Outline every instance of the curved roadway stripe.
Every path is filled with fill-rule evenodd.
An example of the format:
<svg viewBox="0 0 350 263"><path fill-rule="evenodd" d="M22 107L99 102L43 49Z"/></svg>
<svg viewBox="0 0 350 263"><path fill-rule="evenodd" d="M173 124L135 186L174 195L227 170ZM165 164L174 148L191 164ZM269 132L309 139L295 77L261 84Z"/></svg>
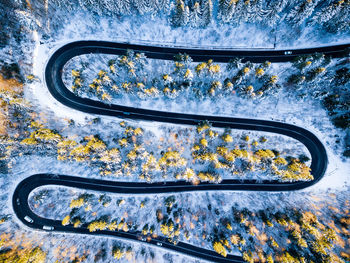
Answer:
<svg viewBox="0 0 350 263"><path fill-rule="evenodd" d="M310 168L315 179L308 181L290 182L246 180L224 180L219 184L201 183L196 186L184 181L180 181L161 183L140 183L116 182L61 175L37 174L29 177L20 182L16 188L12 199L14 211L20 220L26 225L32 228L41 229L44 225L55 227L55 231L100 235L115 236L140 241L142 232L136 231L123 232L103 231L89 232L86 225L76 228L69 226L62 226L61 221L42 218L33 213L28 204L28 198L31 191L40 186L47 185L59 185L104 192L134 194L148 194L199 191L246 190L255 191L292 191L305 188L314 184L321 179L327 168L327 154L323 145L315 135L303 128L289 124L271 121L226 117L198 115L149 110L117 105L113 105L76 96L66 88L62 80L63 68L67 61L76 56L84 54L97 53L122 55L129 49L144 53L149 58L171 60L179 53L186 53L195 61L205 61L211 59L217 62L226 62L235 57L239 57L246 61L261 63L266 61L277 62L284 62L291 61L298 56L312 54L316 52L324 53L326 56L339 57L345 56L348 52L350 44L334 46L293 50L245 50L209 50L157 47L97 41L78 41L66 45L58 49L50 58L45 69L45 79L48 89L55 99L67 106L77 110L89 113L113 116L124 118L188 125L196 125L201 121L209 121L214 127L261 131L282 134L293 138L304 144L310 152L312 160ZM155 245L161 243L162 247L196 257L215 262L243 262L242 257L229 255L225 258L210 249L205 249L182 242L175 245L167 241L165 237L151 238L148 243ZM33 219L33 224L23 220L26 215ZM292 51L292 55L285 55L285 51Z"/></svg>
<svg viewBox="0 0 350 263"><path fill-rule="evenodd" d="M49 90L55 99L67 106L83 112L106 115L138 120L143 120L190 125L196 125L201 121L209 121L213 127L262 131L282 134L298 140L308 148L312 158L311 166L310 166L314 180L307 182L284 183L265 181L258 183L247 180L243 180L239 185L246 190L265 190L274 191L302 189L315 183L322 177L326 170L327 166L327 157L325 148L315 135L303 128L284 123L262 120L188 114L150 110L110 104L77 96L67 89L62 80L63 68L67 61L74 57L82 54L99 53L120 55L125 53L127 49L145 53L147 57L161 59L173 59L174 55L181 53L186 53L191 56L194 60L200 60L212 58L216 61L220 60L226 62L237 56L245 57L251 61L257 61L261 62L268 60L272 57L277 61L284 61L286 57L290 60L301 54L308 54L316 52L324 52L326 55L332 52L340 56L345 54L350 45L340 45L336 46L307 49L292 50L293 55L285 56L284 54L285 50L245 51L215 50L183 49L146 46L97 41L81 41L68 44L60 48L52 55L47 64L45 71L45 80Z"/></svg>
<svg viewBox="0 0 350 263"><path fill-rule="evenodd" d="M198 191L191 184L184 182L172 182L170 186L165 188L163 184L133 183L131 188L130 183L109 181L102 180L60 175L42 174L36 174L25 179L19 183L14 192L12 201L14 210L18 218L26 225L31 228L40 229L44 226L51 226L55 227L54 231L98 235L104 235L120 237L155 245L160 242L163 248L166 248L192 256L215 262L243 262L240 256L229 255L225 258L221 256L212 250L198 247L182 242L180 242L175 245L167 241L167 238L161 236L153 238L149 241L141 241L142 235L140 231L131 231L127 232L103 230L105 231L88 232L87 224L75 229L73 226L62 226L61 221L42 218L33 213L28 203L28 199L29 195L34 189L44 185L58 185L77 188L81 189L114 193L125 194L166 193L181 191ZM200 190L222 190L220 185L207 184L203 184ZM35 222L29 223L23 219L27 215Z"/></svg>

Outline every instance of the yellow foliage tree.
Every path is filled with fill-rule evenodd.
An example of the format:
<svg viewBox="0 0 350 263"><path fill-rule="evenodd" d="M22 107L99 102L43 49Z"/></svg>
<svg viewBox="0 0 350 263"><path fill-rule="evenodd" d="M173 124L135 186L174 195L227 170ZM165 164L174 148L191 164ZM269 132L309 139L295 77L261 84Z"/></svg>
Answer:
<svg viewBox="0 0 350 263"><path fill-rule="evenodd" d="M67 215L62 221L62 225L65 226L69 224L70 222L70 215Z"/></svg>
<svg viewBox="0 0 350 263"><path fill-rule="evenodd" d="M227 256L227 251L223 244L220 242L216 241L214 242L213 243L213 249L219 254L225 257Z"/></svg>

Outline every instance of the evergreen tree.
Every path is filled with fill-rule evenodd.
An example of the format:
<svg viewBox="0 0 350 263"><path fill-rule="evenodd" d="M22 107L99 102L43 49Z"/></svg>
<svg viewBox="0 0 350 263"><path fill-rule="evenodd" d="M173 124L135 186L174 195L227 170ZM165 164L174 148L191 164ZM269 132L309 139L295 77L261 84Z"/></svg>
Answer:
<svg viewBox="0 0 350 263"><path fill-rule="evenodd" d="M151 13L152 13L156 12L158 3L158 1L154 0L136 0L138 1L134 1L134 5L135 5L137 9L140 14Z"/></svg>
<svg viewBox="0 0 350 263"><path fill-rule="evenodd" d="M212 21L213 17L213 7L212 0L208 0L206 1L202 1L202 6L201 4L202 10L202 22L201 26L207 26Z"/></svg>
<svg viewBox="0 0 350 263"><path fill-rule="evenodd" d="M170 0L155 0L156 2L157 9L160 11L162 10L166 10L169 9L170 5Z"/></svg>
<svg viewBox="0 0 350 263"><path fill-rule="evenodd" d="M296 25L300 25L309 17L310 17L313 12L315 7L317 4L319 0L304 0L302 4L297 6L292 9L288 15L287 14L286 20L294 26Z"/></svg>
<svg viewBox="0 0 350 263"><path fill-rule="evenodd" d="M202 15L202 10L201 10L199 2L196 2L192 8L193 9L190 14L190 23L192 27L197 27L201 25Z"/></svg>
<svg viewBox="0 0 350 263"><path fill-rule="evenodd" d="M98 9L101 9L99 5L97 4L96 6L96 1L94 0L78 0L79 4L79 7L83 9L83 10L87 10L98 11ZM94 8L95 6L95 10Z"/></svg>
<svg viewBox="0 0 350 263"><path fill-rule="evenodd" d="M187 25L189 21L189 10L188 6L186 6L183 0L177 0L173 13L171 20L172 25L176 27Z"/></svg>
<svg viewBox="0 0 350 263"><path fill-rule="evenodd" d="M246 0L244 1L239 1L237 7L236 6L236 11L233 16L231 22L232 23L237 25L243 22L248 22L249 18L249 13L251 5L250 0Z"/></svg>
<svg viewBox="0 0 350 263"><path fill-rule="evenodd" d="M211 22L212 16L212 11L213 7L212 2L211 0L199 0L201 1L196 1L190 10L190 22L191 26L196 27L202 27L206 26Z"/></svg>
<svg viewBox="0 0 350 263"><path fill-rule="evenodd" d="M114 6L113 10L115 10L115 13L118 14L129 14L131 11L132 5L131 0L113 0L115 1L110 1Z"/></svg>
<svg viewBox="0 0 350 263"><path fill-rule="evenodd" d="M335 13L339 15L334 15L330 20L326 22L324 26L327 31L332 32L339 32L341 31L348 32L350 27L350 18L349 20L350 14L350 2L349 0L345 1L340 0L339 3L341 7L338 13Z"/></svg>
<svg viewBox="0 0 350 263"><path fill-rule="evenodd" d="M234 14L236 10L238 0L220 0L219 3L219 5L218 18L225 23L227 23L231 21Z"/></svg>
<svg viewBox="0 0 350 263"><path fill-rule="evenodd" d="M265 24L266 22L269 26L273 26L281 20L280 14L287 4L287 0L278 0L276 1L271 1L268 5L266 9L261 12L261 13L264 18Z"/></svg>
<svg viewBox="0 0 350 263"><path fill-rule="evenodd" d="M248 22L258 22L262 21L263 17L263 15L262 0L254 0L250 2L250 8L248 11Z"/></svg>
<svg viewBox="0 0 350 263"><path fill-rule="evenodd" d="M314 24L323 24L327 22L338 14L339 14L343 6L341 2L342 1L338 1L334 3L333 3L317 12L316 13L312 18L311 23Z"/></svg>

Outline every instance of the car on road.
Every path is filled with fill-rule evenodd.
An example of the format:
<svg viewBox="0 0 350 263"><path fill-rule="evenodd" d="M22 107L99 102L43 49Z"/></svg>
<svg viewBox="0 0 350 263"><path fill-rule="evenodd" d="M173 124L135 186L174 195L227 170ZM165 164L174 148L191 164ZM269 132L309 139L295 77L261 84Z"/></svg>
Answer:
<svg viewBox="0 0 350 263"><path fill-rule="evenodd" d="M54 230L54 227L50 226L48 226L44 225L43 228L43 230L47 230L50 231Z"/></svg>
<svg viewBox="0 0 350 263"><path fill-rule="evenodd" d="M157 242L156 245L161 246L162 246L162 243L161 242Z"/></svg>
<svg viewBox="0 0 350 263"><path fill-rule="evenodd" d="M32 220L29 216L25 216L24 219L25 220L30 223L33 223L33 218Z"/></svg>
<svg viewBox="0 0 350 263"><path fill-rule="evenodd" d="M19 205L20 205L20 201L18 197L16 200L16 204Z"/></svg>
<svg viewBox="0 0 350 263"><path fill-rule="evenodd" d="M284 54L287 55L291 55L292 53L292 51L285 51Z"/></svg>
<svg viewBox="0 0 350 263"><path fill-rule="evenodd" d="M146 241L147 239L145 237L141 237L141 241Z"/></svg>

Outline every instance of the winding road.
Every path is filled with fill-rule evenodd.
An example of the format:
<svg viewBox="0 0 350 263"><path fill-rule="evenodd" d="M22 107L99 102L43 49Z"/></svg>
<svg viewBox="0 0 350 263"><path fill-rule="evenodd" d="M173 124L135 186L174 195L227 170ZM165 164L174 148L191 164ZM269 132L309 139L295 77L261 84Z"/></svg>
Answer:
<svg viewBox="0 0 350 263"><path fill-rule="evenodd" d="M322 143L314 134L303 128L294 125L272 121L214 116L196 115L149 110L109 104L76 96L65 86L62 80L63 68L67 61L76 56L84 54L97 53L122 55L129 49L143 53L150 58L172 60L177 53L186 53L195 61L205 61L212 58L215 62L226 62L235 57L239 57L244 60L258 63L267 61L276 62L284 62L293 60L296 56L311 54L316 52L323 53L327 56L341 57L347 54L350 44L316 48L292 50L272 50L260 51L248 50L244 51L222 50L208 50L173 48L135 45L98 41L78 41L66 45L55 51L48 61L45 71L45 79L47 87L54 98L63 104L71 108L88 113L113 116L123 118L188 125L196 125L201 121L209 121L213 127L260 131L269 132L285 135L293 138L304 144L310 152L312 161L310 167L314 179L310 181L291 182L243 180L224 180L219 184L203 183L196 185L183 181L160 183L138 183L116 182L62 175L42 174L33 175L25 179L18 184L14 192L12 201L15 214L27 226L36 229L43 229L43 225L54 227L54 231L78 233L94 235L107 235L145 242L192 256L215 262L244 262L240 256L229 255L225 258L213 251L181 242L176 245L169 242L163 237L152 238L148 241L138 232L103 231L89 232L86 225L76 228L70 225L63 227L60 221L42 218L35 214L29 207L28 200L30 192L41 186L48 185L58 185L103 192L133 194L148 194L199 191L247 190L252 191L292 191L308 187L318 182L325 173L327 166L327 153Z"/></svg>

